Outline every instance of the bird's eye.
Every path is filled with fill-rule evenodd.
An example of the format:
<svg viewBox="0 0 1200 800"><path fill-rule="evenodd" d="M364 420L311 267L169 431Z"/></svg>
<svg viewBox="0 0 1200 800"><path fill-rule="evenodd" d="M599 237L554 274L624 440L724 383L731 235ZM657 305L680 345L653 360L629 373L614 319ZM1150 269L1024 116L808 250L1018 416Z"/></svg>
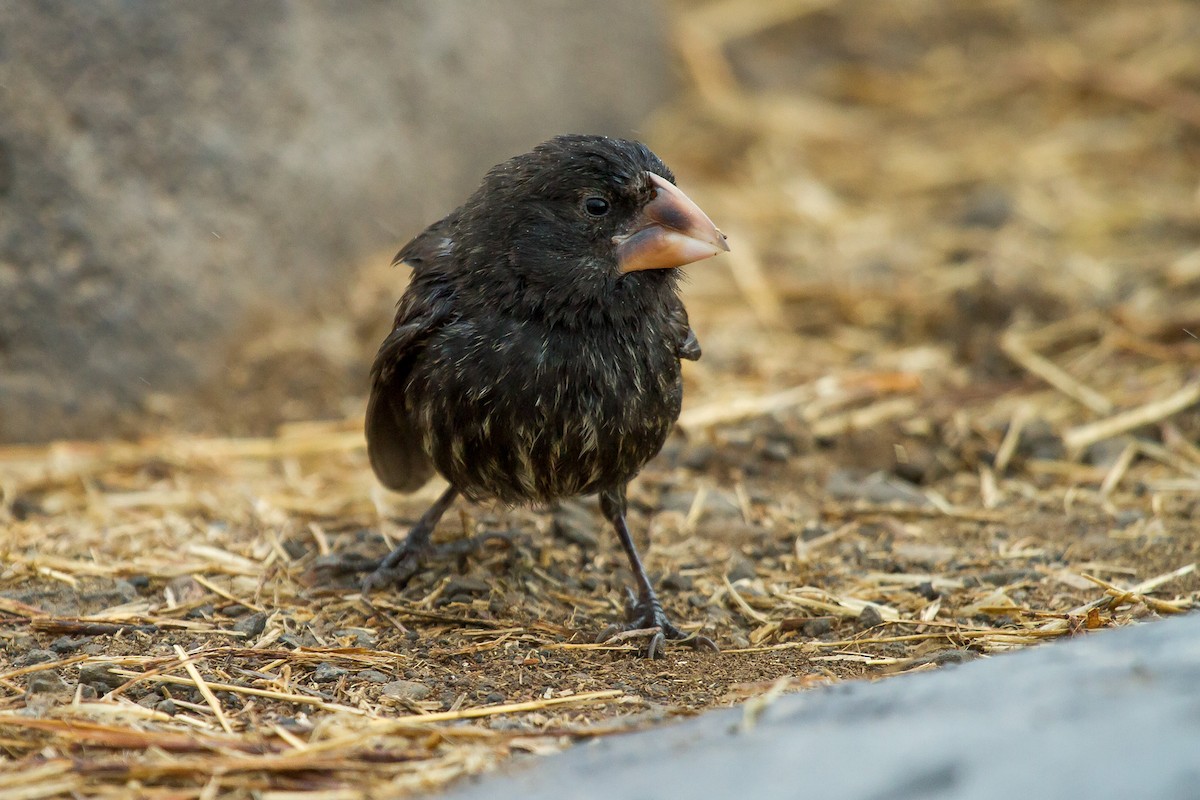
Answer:
<svg viewBox="0 0 1200 800"><path fill-rule="evenodd" d="M593 196L585 199L583 205L586 212L593 217L601 217L606 215L610 209L610 205L608 201L601 197Z"/></svg>

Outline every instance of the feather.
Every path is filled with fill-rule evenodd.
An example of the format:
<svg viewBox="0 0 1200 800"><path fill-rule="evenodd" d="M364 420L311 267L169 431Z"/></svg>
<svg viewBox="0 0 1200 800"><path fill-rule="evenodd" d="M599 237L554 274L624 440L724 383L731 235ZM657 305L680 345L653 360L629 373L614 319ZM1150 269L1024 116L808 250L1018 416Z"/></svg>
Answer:
<svg viewBox="0 0 1200 800"><path fill-rule="evenodd" d="M428 303L423 313L416 311L414 304L401 304L393 330L381 345L372 368L372 384L367 406L365 429L369 462L378 479L389 489L402 492L412 491L423 485L433 474L433 464L423 447L421 430L404 402L407 380L424 344L449 315L448 302Z"/></svg>

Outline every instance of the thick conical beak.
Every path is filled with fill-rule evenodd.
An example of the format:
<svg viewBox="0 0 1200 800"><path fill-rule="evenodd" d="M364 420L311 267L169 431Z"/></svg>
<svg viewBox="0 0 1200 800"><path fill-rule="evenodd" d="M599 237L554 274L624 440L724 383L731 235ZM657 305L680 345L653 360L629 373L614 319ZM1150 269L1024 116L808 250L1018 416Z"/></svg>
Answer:
<svg viewBox="0 0 1200 800"><path fill-rule="evenodd" d="M726 238L700 208L679 189L666 179L654 173L647 173L657 193L635 219L629 232L613 237L619 269L623 273L642 270L678 267L716 255L729 250Z"/></svg>

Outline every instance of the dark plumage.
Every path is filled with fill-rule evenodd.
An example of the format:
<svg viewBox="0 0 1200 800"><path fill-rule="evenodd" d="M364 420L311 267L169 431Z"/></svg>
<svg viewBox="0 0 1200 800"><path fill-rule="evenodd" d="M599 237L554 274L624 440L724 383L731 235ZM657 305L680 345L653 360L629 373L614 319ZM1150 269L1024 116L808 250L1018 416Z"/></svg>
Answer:
<svg viewBox="0 0 1200 800"><path fill-rule="evenodd" d="M701 352L677 293L678 266L728 249L716 228L673 184L673 174L641 143L593 136L560 136L493 168L466 203L413 239L395 258L412 268L412 279L399 303L393 331L381 345L374 366L365 427L371 465L384 486L411 492L438 471L451 487L367 581L366 589L388 580L408 580L430 548L429 534L456 494L513 504L542 503L579 494L600 493L601 507L621 538L640 584L629 622L632 627L659 627L668 638L684 636L666 620L634 550L624 522L626 484L661 447L679 414L682 396L680 358L697 359Z"/></svg>

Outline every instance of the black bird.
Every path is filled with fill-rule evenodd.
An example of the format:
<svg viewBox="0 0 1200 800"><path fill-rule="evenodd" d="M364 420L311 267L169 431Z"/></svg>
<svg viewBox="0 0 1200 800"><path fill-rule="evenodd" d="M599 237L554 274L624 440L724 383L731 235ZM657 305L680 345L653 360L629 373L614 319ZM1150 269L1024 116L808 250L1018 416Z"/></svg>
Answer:
<svg viewBox="0 0 1200 800"><path fill-rule="evenodd" d="M430 533L458 494L510 504L540 504L570 496L598 493L601 511L615 528L637 582L637 595L629 594L627 629L659 628L649 644L650 657L661 651L664 638L688 638L666 618L626 526L626 485L662 446L681 409L680 359L698 359L701 351L677 292L679 266L729 250L724 235L680 189L664 163L642 143L598 136L563 135L494 167L466 203L404 245L394 260L412 268L412 280L399 302L393 330L382 343L374 363L365 423L369 458L377 478L388 488L403 492L418 489L437 471L450 486L364 582L364 592L386 582L407 582L433 552ZM692 637L691 644L716 649L707 637Z"/></svg>

